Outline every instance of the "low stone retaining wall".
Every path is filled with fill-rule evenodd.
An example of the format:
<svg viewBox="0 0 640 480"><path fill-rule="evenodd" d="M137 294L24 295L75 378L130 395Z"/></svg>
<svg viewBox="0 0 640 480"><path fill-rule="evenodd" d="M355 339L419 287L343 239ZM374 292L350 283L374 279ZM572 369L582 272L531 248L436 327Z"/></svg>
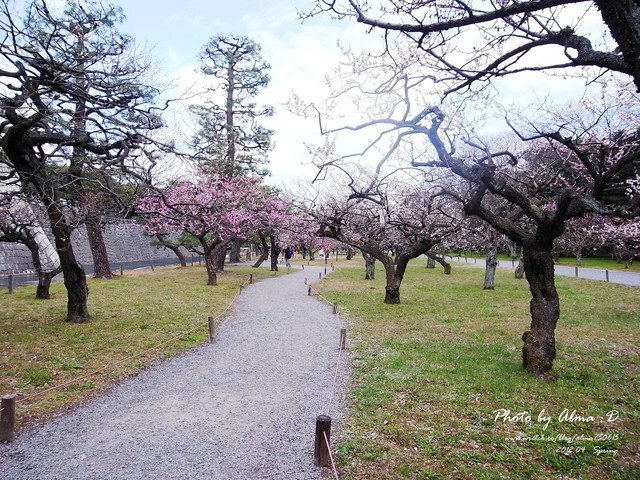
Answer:
<svg viewBox="0 0 640 480"><path fill-rule="evenodd" d="M139 261L148 261L169 258L175 258L175 254L166 248L149 245L155 239L145 235L143 229L135 223L130 221L124 221L119 223L106 226L103 231L104 238L110 263L123 263ZM0 274L15 273L29 273L34 271L30 252L23 244L0 242ZM72 243L76 257L82 265L92 265L93 262L85 228L81 227L75 230L72 235ZM49 231L47 233L53 244L53 239Z"/></svg>

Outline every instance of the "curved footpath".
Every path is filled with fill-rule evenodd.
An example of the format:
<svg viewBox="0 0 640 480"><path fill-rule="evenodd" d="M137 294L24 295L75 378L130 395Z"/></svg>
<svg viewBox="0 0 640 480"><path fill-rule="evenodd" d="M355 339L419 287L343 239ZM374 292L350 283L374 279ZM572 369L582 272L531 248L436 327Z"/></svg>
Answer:
<svg viewBox="0 0 640 480"><path fill-rule="evenodd" d="M340 409L349 376L344 354L337 370L340 321L329 306L308 295L304 279L316 281L325 268L308 266L301 270L250 285L238 296L232 313L218 330L215 343L159 363L70 413L61 415L30 431L22 434L11 444L0 445L0 478L10 480L90 480L133 479L156 480L236 480L268 479L309 480L326 478L326 471L313 465L315 418L330 411L334 429L340 418ZM335 395L331 394L335 375L338 379Z"/></svg>

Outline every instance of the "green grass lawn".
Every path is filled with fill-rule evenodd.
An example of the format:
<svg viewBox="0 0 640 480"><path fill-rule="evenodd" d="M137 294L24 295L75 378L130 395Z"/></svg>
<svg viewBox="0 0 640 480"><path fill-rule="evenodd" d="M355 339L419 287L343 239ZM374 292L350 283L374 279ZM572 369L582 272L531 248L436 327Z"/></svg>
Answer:
<svg viewBox="0 0 640 480"><path fill-rule="evenodd" d="M349 413L335 446L343 480L364 479L640 479L640 374L639 370L640 292L635 288L568 278L557 278L562 310L557 332L557 355L554 367L559 379L548 384L525 373L521 367L521 334L529 328L527 281L515 279L510 271L499 270L494 291L482 290L484 269L455 264L451 276L442 275L442 269L425 269L423 260L409 268L401 290L402 305L384 305L384 270L378 265L378 281L364 281L363 268L340 268L317 287L329 301L336 302L349 324L354 381L349 397ZM495 416L508 410L507 418Z"/></svg>
<svg viewBox="0 0 640 480"><path fill-rule="evenodd" d="M204 265L184 268L174 267L157 268L153 271L125 272L124 276L108 280L89 279L89 310L93 320L83 324L64 323L66 311L66 292L62 282L54 282L51 288L52 300L35 300L35 287L19 287L10 295L6 290L0 291L0 395L18 394L17 423L21 426L32 420L40 419L100 392L154 362L203 343L209 338L207 317L221 315L231 304L241 284L247 284L250 274L257 280L274 275L266 269L229 268L227 273L218 275L219 286L206 286L206 272ZM31 399L20 400L112 364L118 364L78 382ZM161 344L160 348L144 353L148 349Z"/></svg>

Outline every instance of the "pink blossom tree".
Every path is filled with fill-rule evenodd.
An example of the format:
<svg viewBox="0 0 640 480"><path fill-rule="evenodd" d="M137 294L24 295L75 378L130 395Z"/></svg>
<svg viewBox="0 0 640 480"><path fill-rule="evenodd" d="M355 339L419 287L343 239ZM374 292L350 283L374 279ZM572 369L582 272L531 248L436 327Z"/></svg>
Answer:
<svg viewBox="0 0 640 480"><path fill-rule="evenodd" d="M182 182L168 189L165 193L151 192L139 201L139 211L144 214L145 228L149 235L169 232L178 234L186 232L196 238L202 245L208 277L207 285L216 285L220 258L225 256L227 247L233 238L245 236L263 226L263 216L266 206L271 200L257 179L246 176L226 176L218 174L200 174L191 182Z"/></svg>

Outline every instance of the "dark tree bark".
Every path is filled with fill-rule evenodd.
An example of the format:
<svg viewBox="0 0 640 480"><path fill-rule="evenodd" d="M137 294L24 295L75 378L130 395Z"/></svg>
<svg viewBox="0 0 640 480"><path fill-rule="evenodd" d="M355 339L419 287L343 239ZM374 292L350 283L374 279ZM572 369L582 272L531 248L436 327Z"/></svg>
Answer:
<svg viewBox="0 0 640 480"><path fill-rule="evenodd" d="M442 256L436 254L432 252L426 252L427 257L431 260L439 263L443 268L443 274L447 274L445 275L451 274L451 268L452 270L451 264L447 262L443 254ZM432 267L427 267L430 268Z"/></svg>
<svg viewBox="0 0 640 480"><path fill-rule="evenodd" d="M67 290L67 314L66 321L73 323L82 323L90 320L87 303L88 299L89 291L86 280L86 275L84 270L77 261L71 243L70 238L72 229L68 226L57 202L53 202L48 205L46 205L64 278L64 284Z"/></svg>
<svg viewBox="0 0 640 480"><path fill-rule="evenodd" d="M278 259L280 252L280 250L278 246L274 235L270 235L270 249L271 267L271 271L278 271Z"/></svg>
<svg viewBox="0 0 640 480"><path fill-rule="evenodd" d="M556 355L555 340L555 329L560 315L559 298L555 287L554 276L554 265L550 250L542 249L534 245L530 245L523 248L523 263L532 296L530 303L531 322L530 329L523 334L522 339L524 343L522 350L523 354L523 365L526 370L537 376L550 381L555 378L552 372L552 366Z"/></svg>
<svg viewBox="0 0 640 480"><path fill-rule="evenodd" d="M637 89L640 90L640 3L636 0L595 0L604 21L607 25L613 37L620 48L622 55L629 67L629 72L633 77Z"/></svg>
<svg viewBox="0 0 640 480"><path fill-rule="evenodd" d="M187 267L186 259L180 247L181 245L173 243L167 240L163 234L155 234L159 244L169 249L176 255L179 260L181 267Z"/></svg>
<svg viewBox="0 0 640 480"><path fill-rule="evenodd" d="M354 255L354 250L351 246L347 246L346 249L346 260L352 260L352 259Z"/></svg>
<svg viewBox="0 0 640 480"><path fill-rule="evenodd" d="M94 270L93 278L113 279L113 275L110 267L107 250L104 241L101 227L99 225L92 223L86 223L87 235L93 260Z"/></svg>
<svg viewBox="0 0 640 480"><path fill-rule="evenodd" d="M364 251L361 250L363 257L365 261L365 280L375 280L375 265L376 259L374 256L370 255Z"/></svg>
<svg viewBox="0 0 640 480"><path fill-rule="evenodd" d="M259 236L261 242L259 247L260 255L259 257L252 267L253 268L258 268L269 256L270 248L268 244L264 235Z"/></svg>
<svg viewBox="0 0 640 480"><path fill-rule="evenodd" d="M241 239L235 239L231 242L231 246L229 256L229 262L232 263L240 263L241 261L240 255L242 243L243 243Z"/></svg>
<svg viewBox="0 0 640 480"><path fill-rule="evenodd" d="M217 274L221 272L220 265L220 258L225 259L228 242L224 242L218 239L212 242L206 242L206 246L204 249L205 266L207 271L207 285L213 286L217 285Z"/></svg>
<svg viewBox="0 0 640 480"><path fill-rule="evenodd" d="M497 247L491 246L488 250L486 258L486 264L484 282L483 288L486 290L491 290L495 289L495 275L498 264L497 251Z"/></svg>

